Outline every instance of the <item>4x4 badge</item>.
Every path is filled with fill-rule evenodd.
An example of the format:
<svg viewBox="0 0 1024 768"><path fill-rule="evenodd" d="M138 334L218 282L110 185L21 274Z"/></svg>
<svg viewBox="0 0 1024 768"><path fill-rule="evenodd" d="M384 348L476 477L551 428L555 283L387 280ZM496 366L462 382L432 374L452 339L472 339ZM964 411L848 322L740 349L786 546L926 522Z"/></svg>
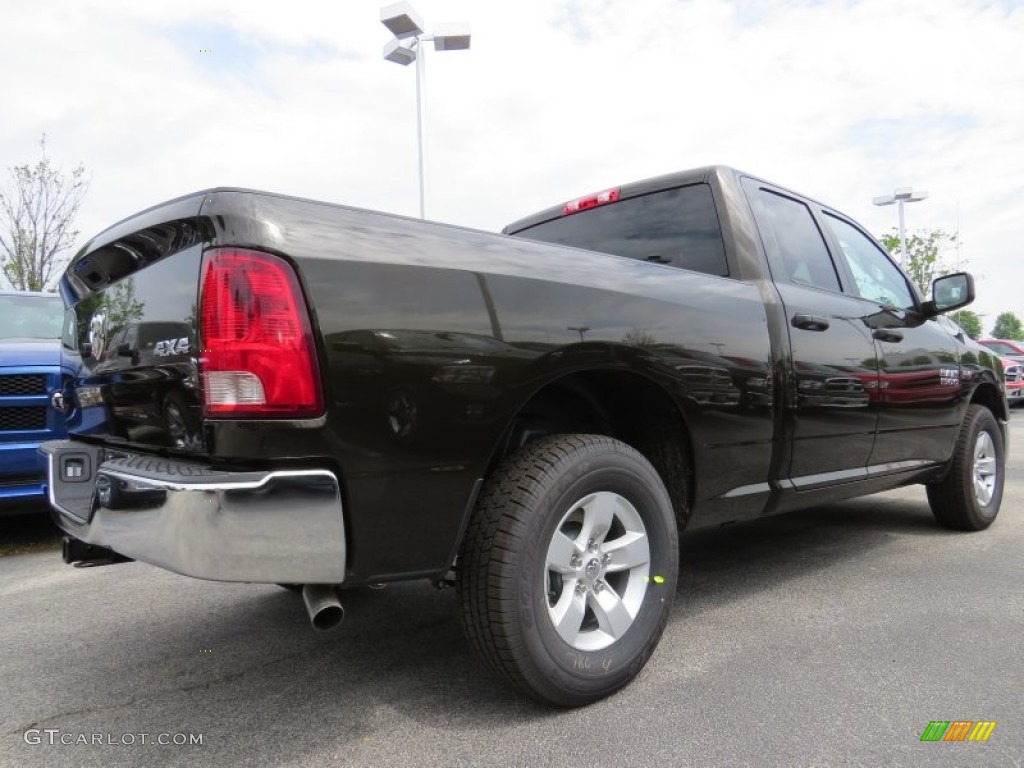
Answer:
<svg viewBox="0 0 1024 768"><path fill-rule="evenodd" d="M190 344L187 337L157 341L154 347L154 355L162 357L185 354L188 352Z"/></svg>

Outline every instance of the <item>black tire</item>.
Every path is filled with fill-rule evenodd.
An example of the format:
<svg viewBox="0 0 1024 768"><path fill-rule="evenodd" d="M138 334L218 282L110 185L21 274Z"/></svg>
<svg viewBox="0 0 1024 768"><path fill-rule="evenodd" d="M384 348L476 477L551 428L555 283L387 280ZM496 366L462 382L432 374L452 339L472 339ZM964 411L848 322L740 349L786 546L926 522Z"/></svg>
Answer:
<svg viewBox="0 0 1024 768"><path fill-rule="evenodd" d="M1002 433L992 413L983 406L973 404L968 407L967 413L955 446L950 468L942 481L926 486L929 503L936 520L943 526L954 530L977 531L988 528L997 517L1002 497L1005 472L1005 463Z"/></svg>
<svg viewBox="0 0 1024 768"><path fill-rule="evenodd" d="M622 442L600 435L559 435L531 442L503 463L487 481L465 537L458 561L457 592L464 629L474 650L489 668L524 692L548 704L567 707L587 705L620 690L642 670L662 635L674 599L678 566L677 530L670 498L657 472L641 454Z"/></svg>

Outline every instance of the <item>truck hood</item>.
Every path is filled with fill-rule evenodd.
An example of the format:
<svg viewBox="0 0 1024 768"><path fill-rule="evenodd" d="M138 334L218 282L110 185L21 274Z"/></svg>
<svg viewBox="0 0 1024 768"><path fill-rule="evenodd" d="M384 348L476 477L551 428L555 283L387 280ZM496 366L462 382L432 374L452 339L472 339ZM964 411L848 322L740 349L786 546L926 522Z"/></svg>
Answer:
<svg viewBox="0 0 1024 768"><path fill-rule="evenodd" d="M59 340L19 339L2 339L0 343L0 368L18 366L59 366L61 362L61 345Z"/></svg>

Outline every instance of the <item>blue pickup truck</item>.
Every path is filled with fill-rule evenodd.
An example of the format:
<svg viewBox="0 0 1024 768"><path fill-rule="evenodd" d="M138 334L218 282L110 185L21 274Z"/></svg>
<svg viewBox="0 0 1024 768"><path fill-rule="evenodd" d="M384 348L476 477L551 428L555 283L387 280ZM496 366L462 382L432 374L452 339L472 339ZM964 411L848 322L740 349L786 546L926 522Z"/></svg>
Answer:
<svg viewBox="0 0 1024 768"><path fill-rule="evenodd" d="M41 442L66 435L63 414L51 405L52 394L60 389L63 377L61 363L61 341L64 310L60 296L52 293L0 292L0 514L27 511L34 506L43 511L46 494L46 467L44 458L37 451Z"/></svg>

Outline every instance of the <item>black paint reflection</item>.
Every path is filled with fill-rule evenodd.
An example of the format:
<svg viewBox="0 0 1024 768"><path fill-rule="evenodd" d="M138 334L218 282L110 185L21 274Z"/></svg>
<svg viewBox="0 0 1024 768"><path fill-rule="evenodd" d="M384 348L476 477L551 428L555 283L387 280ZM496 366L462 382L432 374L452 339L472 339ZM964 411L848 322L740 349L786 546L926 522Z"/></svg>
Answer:
<svg viewBox="0 0 1024 768"><path fill-rule="evenodd" d="M112 510L135 510L155 508L163 505L166 500L166 490L136 484L107 474L101 471L97 476L94 489L94 508L101 507Z"/></svg>
<svg viewBox="0 0 1024 768"><path fill-rule="evenodd" d="M439 437L454 424L482 422L495 417L494 404L502 394L500 377L514 361L529 362L542 354L539 350L519 348L486 335L439 330L405 329L358 329L330 335L325 339L332 368L345 371L334 379L336 403L349 417L362 422L376 435L386 434L399 442L408 443Z"/></svg>
<svg viewBox="0 0 1024 768"><path fill-rule="evenodd" d="M81 353L82 369L74 385L77 406L68 422L74 431L108 438L115 442L196 452L204 450L201 425L197 363L196 313L200 247L193 245L169 258L168 248L192 243L198 229L169 226L132 234L97 251L73 266L72 278L95 286L97 291L74 307L78 349ZM127 274L133 264L147 268Z"/></svg>

